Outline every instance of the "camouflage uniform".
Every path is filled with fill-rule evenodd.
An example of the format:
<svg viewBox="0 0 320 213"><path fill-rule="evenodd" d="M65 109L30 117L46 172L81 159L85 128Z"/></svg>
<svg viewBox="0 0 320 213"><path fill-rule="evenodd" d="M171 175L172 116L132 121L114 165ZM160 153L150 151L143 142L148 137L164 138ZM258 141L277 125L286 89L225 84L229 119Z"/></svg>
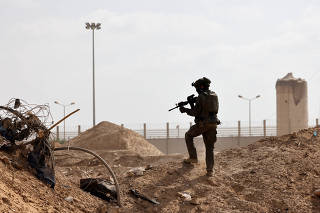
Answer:
<svg viewBox="0 0 320 213"><path fill-rule="evenodd" d="M189 109L182 107L180 109L181 112L185 112L189 115L195 117L195 125L191 126L189 130L185 133L185 139L190 159L193 160L197 160L197 153L196 149L194 145L193 138L198 136L202 134L206 150L206 160L207 172L212 172L214 163L214 155L213 151L214 149L214 145L216 141L216 136L217 132L216 130L218 122L217 115L219 106L218 102L218 98L216 94L208 89L204 90L206 91L201 91L198 96L194 107L191 103L191 109Z"/></svg>

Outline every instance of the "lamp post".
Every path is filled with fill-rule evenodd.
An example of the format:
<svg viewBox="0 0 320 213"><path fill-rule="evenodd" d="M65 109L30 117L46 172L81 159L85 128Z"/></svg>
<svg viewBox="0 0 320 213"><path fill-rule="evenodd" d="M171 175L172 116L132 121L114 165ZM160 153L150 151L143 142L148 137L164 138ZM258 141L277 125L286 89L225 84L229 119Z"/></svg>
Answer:
<svg viewBox="0 0 320 213"><path fill-rule="evenodd" d="M249 102L249 134L251 137L251 101L252 101L262 96L258 95L252 98L247 98L240 95L237 96L240 98L246 100Z"/></svg>
<svg viewBox="0 0 320 213"><path fill-rule="evenodd" d="M86 29L91 30L92 30L92 46L93 62L93 126L95 126L95 64L94 47L94 31L97 30L101 29L101 23L86 23Z"/></svg>
<svg viewBox="0 0 320 213"><path fill-rule="evenodd" d="M71 103L66 105L64 104L59 103L58 101L54 101L54 103L63 107L64 113L64 118L66 113L65 107L66 108L67 107L75 104L75 102L71 102ZM64 132L64 142L65 140L65 119L63 122L64 128L63 126Z"/></svg>

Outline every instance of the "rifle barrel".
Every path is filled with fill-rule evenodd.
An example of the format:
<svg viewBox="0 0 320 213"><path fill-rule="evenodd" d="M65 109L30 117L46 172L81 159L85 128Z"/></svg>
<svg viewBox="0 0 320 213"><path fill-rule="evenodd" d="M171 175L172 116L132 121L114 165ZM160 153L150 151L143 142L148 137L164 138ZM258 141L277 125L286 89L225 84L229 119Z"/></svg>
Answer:
<svg viewBox="0 0 320 213"><path fill-rule="evenodd" d="M177 107L174 107L168 110L169 111L171 111L179 107L180 106L175 106Z"/></svg>

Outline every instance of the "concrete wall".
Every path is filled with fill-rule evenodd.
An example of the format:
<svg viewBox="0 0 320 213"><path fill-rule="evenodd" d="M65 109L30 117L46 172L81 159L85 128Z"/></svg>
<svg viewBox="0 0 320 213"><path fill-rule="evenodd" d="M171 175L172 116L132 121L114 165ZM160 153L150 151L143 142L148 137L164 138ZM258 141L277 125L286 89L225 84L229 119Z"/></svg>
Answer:
<svg viewBox="0 0 320 213"><path fill-rule="evenodd" d="M308 128L308 106L307 83L305 80L299 78L299 79L293 77L292 73L288 73L283 79L278 79L276 84L277 104L277 135L279 136L284 134L288 134L298 130Z"/></svg>
<svg viewBox="0 0 320 213"><path fill-rule="evenodd" d="M161 151L166 154L181 153L187 153L187 150L184 138L172 138L168 139L148 139L149 142L154 145ZM226 149L246 146L259 140L263 138L264 137L258 137L251 136L253 137L225 137L217 138L217 141L215 145L215 151L221 151ZM197 138L195 138L194 142L198 152L201 152L205 150L204 144L201 136Z"/></svg>

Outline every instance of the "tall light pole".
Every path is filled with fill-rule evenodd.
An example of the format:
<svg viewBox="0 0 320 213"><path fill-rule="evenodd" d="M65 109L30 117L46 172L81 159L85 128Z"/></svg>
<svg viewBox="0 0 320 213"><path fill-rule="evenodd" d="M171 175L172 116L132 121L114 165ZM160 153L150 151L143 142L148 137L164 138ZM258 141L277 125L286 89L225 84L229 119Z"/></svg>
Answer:
<svg viewBox="0 0 320 213"><path fill-rule="evenodd" d="M97 30L101 29L101 23L86 23L86 29L91 30L92 30L92 42L93 46L92 44L93 50L92 48L93 52L92 50L93 58L93 126L95 126L95 64L94 47L94 31Z"/></svg>
<svg viewBox="0 0 320 213"><path fill-rule="evenodd" d="M71 102L71 103L66 105L64 104L59 103L58 101L54 101L54 103L59 105L63 107L64 113L64 118L66 115L65 116L66 112L65 108L67 107L75 104L75 102ZM64 129L64 142L65 140L65 120L63 121L64 127L63 126Z"/></svg>
<svg viewBox="0 0 320 213"><path fill-rule="evenodd" d="M249 102L249 134L251 137L251 101L252 101L262 96L258 95L252 98L247 98L240 95L237 96L240 98L246 100Z"/></svg>

